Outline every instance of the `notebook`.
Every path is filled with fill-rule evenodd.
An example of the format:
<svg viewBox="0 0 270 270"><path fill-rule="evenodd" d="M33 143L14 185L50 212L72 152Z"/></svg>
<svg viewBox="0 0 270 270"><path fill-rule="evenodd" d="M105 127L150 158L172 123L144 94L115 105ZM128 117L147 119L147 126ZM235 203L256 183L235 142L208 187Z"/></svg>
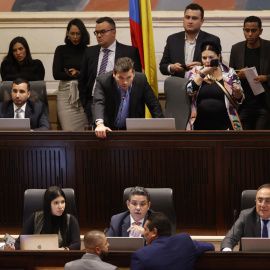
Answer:
<svg viewBox="0 0 270 270"><path fill-rule="evenodd" d="M20 238L20 249L23 250L58 250L58 235L56 234L37 234L33 235L21 235Z"/></svg>
<svg viewBox="0 0 270 270"><path fill-rule="evenodd" d="M270 250L270 238L242 238L241 241L242 251L246 251L261 252L269 252Z"/></svg>
<svg viewBox="0 0 270 270"><path fill-rule="evenodd" d="M109 250L112 251L134 251L143 247L144 247L144 238L142 237L107 237L107 240L109 244Z"/></svg>
<svg viewBox="0 0 270 270"><path fill-rule="evenodd" d="M9 130L19 131L23 130L28 131L30 131L30 119L28 118L0 118L0 130L6 130L11 131Z"/></svg>
<svg viewBox="0 0 270 270"><path fill-rule="evenodd" d="M129 130L175 130L175 119L173 118L127 118L126 121L126 129Z"/></svg>

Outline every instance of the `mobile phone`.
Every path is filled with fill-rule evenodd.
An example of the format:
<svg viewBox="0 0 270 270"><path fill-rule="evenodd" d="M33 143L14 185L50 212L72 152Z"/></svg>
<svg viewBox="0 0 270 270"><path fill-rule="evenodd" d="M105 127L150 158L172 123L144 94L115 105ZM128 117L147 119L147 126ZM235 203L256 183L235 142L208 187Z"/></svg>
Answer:
<svg viewBox="0 0 270 270"><path fill-rule="evenodd" d="M64 68L65 72L67 72L71 75L72 74L71 71L70 71L66 68Z"/></svg>
<svg viewBox="0 0 270 270"><path fill-rule="evenodd" d="M210 63L210 66L213 67L218 67L219 63L219 60L217 59L212 59Z"/></svg>
<svg viewBox="0 0 270 270"><path fill-rule="evenodd" d="M187 68L185 64L182 64L181 66L185 71Z"/></svg>
<svg viewBox="0 0 270 270"><path fill-rule="evenodd" d="M3 242L7 244L11 245L15 243L15 239L7 233L6 233L3 239Z"/></svg>

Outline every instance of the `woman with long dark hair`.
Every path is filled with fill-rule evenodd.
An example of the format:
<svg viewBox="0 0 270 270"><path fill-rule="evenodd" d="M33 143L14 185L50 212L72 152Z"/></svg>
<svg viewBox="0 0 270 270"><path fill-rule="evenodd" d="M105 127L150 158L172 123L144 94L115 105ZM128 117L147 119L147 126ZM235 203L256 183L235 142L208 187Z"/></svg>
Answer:
<svg viewBox="0 0 270 270"><path fill-rule="evenodd" d="M32 214L26 221L22 230L21 235L42 234L58 234L58 241L60 249L74 250L80 250L80 232L78 222L74 216L66 213L66 198L64 192L59 187L55 186L51 186L45 191L44 198L44 204L43 211L37 212ZM15 243L15 245L5 247L5 249L14 250L20 249L20 236Z"/></svg>
<svg viewBox="0 0 270 270"><path fill-rule="evenodd" d="M81 104L79 98L78 83L78 79L80 75L80 70L84 53L87 46L90 42L90 36L83 22L79 19L74 19L68 22L65 39L65 45L61 45L57 47L54 55L53 68L53 75L55 80L60 80L57 97L57 110L60 123L63 130L84 130L84 126L88 124L87 117Z"/></svg>
<svg viewBox="0 0 270 270"><path fill-rule="evenodd" d="M40 60L36 59L32 59L30 51L29 46L25 38L18 36L13 39L10 43L8 53L1 64L1 76L3 81L13 81L17 78L23 78L29 81L33 81L44 80L45 72L44 66Z"/></svg>

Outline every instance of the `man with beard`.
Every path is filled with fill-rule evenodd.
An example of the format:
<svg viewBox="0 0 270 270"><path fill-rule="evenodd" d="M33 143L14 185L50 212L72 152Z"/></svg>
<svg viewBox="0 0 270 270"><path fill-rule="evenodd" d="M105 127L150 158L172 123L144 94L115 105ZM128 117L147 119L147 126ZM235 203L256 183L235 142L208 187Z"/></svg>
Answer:
<svg viewBox="0 0 270 270"><path fill-rule="evenodd" d="M103 232L96 230L95 230L87 232L84 237L84 241L85 249L86 253L81 259L73 261L70 262L65 265L65 270L89 270L93 269L108 270L116 270L119 268L117 267L112 265L104 262L100 259L106 255L107 255L108 251L109 244L106 237Z"/></svg>
<svg viewBox="0 0 270 270"><path fill-rule="evenodd" d="M189 72L194 66L201 65L201 54L200 47L203 41L211 41L215 42L220 47L220 39L216 36L205 32L200 29L204 21L204 10L200 5L196 4L191 4L186 7L184 14L183 23L184 31L180 32L169 36L164 50L163 56L160 63L160 70L163 75L168 75L180 77L184 77L188 78Z"/></svg>

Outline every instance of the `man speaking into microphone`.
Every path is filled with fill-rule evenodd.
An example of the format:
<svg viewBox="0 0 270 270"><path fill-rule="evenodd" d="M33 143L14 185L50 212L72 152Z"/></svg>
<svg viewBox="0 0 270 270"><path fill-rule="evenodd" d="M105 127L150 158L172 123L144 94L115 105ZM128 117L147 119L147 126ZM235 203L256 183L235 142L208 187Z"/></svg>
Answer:
<svg viewBox="0 0 270 270"><path fill-rule="evenodd" d="M97 79L94 93L93 106L94 117L96 126L95 133L98 138L106 138L106 131L118 130L122 130L126 129L126 118L145 118L145 104L146 104L153 118L163 118L162 110L159 102L147 80L145 75L134 70L134 63L129 57L124 57L118 59L115 63L113 71L100 75Z"/></svg>

